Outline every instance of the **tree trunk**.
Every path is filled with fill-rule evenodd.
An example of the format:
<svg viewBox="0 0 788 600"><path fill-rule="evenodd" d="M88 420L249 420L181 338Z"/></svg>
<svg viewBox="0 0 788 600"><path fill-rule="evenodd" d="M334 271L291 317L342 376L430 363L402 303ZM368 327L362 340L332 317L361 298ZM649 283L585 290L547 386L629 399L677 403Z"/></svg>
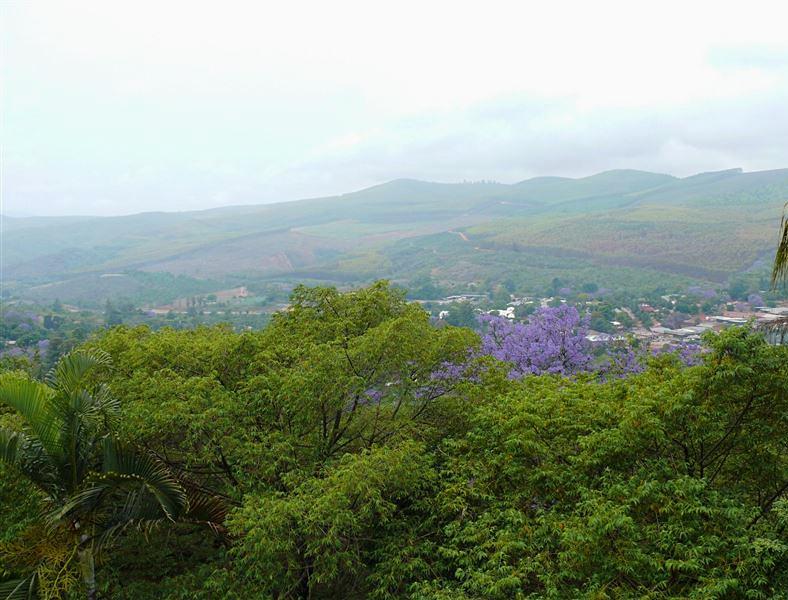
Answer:
<svg viewBox="0 0 788 600"><path fill-rule="evenodd" d="M92 543L91 545L82 547L78 552L81 573L87 593L87 600L96 600L97 594L95 575L95 563L93 554Z"/></svg>

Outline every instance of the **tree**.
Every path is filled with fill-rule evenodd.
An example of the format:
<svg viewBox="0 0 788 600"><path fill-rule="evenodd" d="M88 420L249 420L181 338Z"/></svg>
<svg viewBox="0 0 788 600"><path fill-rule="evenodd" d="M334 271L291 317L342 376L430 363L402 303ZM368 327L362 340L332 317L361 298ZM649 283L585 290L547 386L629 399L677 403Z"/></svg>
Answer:
<svg viewBox="0 0 788 600"><path fill-rule="evenodd" d="M728 291L732 299L737 300L746 300L747 296L748 288L747 282L741 279L737 279L730 284Z"/></svg>
<svg viewBox="0 0 788 600"><path fill-rule="evenodd" d="M788 433L786 349L767 345L759 334L741 328L710 337L708 355L701 365L686 370L674 356L657 356L643 373L599 385L585 378L531 377L509 382L502 394L482 382L472 399L462 402L463 427L442 428L443 438L435 439L414 430L414 438L348 454L312 472L286 492L249 494L229 522L237 541L232 565L218 589L232 589L236 597L319 598L546 598L607 597L613 598L780 597L788 582L788 547L785 543L788 505L783 498L788 480L785 440Z"/></svg>
<svg viewBox="0 0 788 600"><path fill-rule="evenodd" d="M700 311L707 315L712 313L716 308L716 304L710 301L705 301L701 306Z"/></svg>
<svg viewBox="0 0 788 600"><path fill-rule="evenodd" d="M557 307L549 307L541 308L531 315L527 323L514 323L505 318L486 315L480 321L487 327L482 340L481 352L511 364L510 378L518 378L528 374L550 373L568 375L584 370L590 363L591 358L589 345L585 338L588 328L587 320L581 318L576 308L571 306L562 305Z"/></svg>
<svg viewBox="0 0 788 600"><path fill-rule="evenodd" d="M268 389L271 414L287 414L287 432L300 438L302 447L312 449L312 459L323 461L352 449L367 448L391 438L403 427L429 413L431 405L447 392L447 384L432 377L445 363L455 363L464 358L477 337L472 332L452 327L436 329L430 323L428 314L417 304L406 303L403 293L382 280L366 289L343 294L332 288L297 288L292 295L290 311L276 315L265 334L271 356L269 369L277 371L277 387Z"/></svg>
<svg viewBox="0 0 788 600"><path fill-rule="evenodd" d="M443 295L443 291L435 283L431 277L427 274L419 276L410 282L410 296L414 298L428 300L434 300L439 298Z"/></svg>
<svg viewBox="0 0 788 600"><path fill-rule="evenodd" d="M672 312L662 321L663 325L669 328L674 329L678 329L684 326L688 319L689 319L689 315L684 313L678 312Z"/></svg>
<svg viewBox="0 0 788 600"><path fill-rule="evenodd" d="M107 327L113 327L122 324L122 316L120 312L112 303L109 299L106 301L104 314L105 318L105 323Z"/></svg>
<svg viewBox="0 0 788 600"><path fill-rule="evenodd" d="M504 309L510 304L511 300L511 295L505 287L501 286L496 290L491 299L492 304L494 308L499 309Z"/></svg>
<svg viewBox="0 0 788 600"><path fill-rule="evenodd" d="M592 294L598 291L598 289L599 289L597 284L592 282L587 282L582 285L582 291L586 293Z"/></svg>
<svg viewBox="0 0 788 600"><path fill-rule="evenodd" d="M528 316L532 314L537 310L538 306L534 301L529 303L522 303L515 307L515 317L520 320L525 320Z"/></svg>
<svg viewBox="0 0 788 600"><path fill-rule="evenodd" d="M786 203L781 222L777 248L771 276L771 285L772 289L776 289L779 284L788 281L788 218L786 214L788 211L788 203ZM784 343L788 329L788 317L785 316L774 320L766 324L765 328L771 335L776 336L780 343Z"/></svg>
<svg viewBox="0 0 788 600"><path fill-rule="evenodd" d="M779 239L775 258L772 271L771 280L772 287L776 287L777 284L788 279L788 218L785 211L781 220ZM785 206L788 213L788 202Z"/></svg>
<svg viewBox="0 0 788 600"><path fill-rule="evenodd" d="M353 292L301 287L265 330L236 333L229 326L152 330L144 326L107 328L81 351L101 360L80 379L78 399L65 395L55 381L32 388L56 408L69 402L73 411L56 419L57 440L78 439L79 453L63 442L62 456L76 455L88 466L71 492L71 461L50 469L51 443L34 452L39 434L26 422L49 422L0 407L3 440L22 433L30 442L3 443L0 455L15 457L20 446L27 458L0 464L0 581L35 571L40 596L73 598L80 583L80 551L92 546L99 590L113 600L196 600L262 598L486 599L535 598L781 598L788 585L788 346L769 345L760 333L739 327L705 335L703 352L689 345L656 354L622 340L592 353L583 336L587 318L568 306L543 309L517 328L507 320L484 316L485 353L511 360L508 364L480 354L478 336L467 328L434 327L420 305L406 302L402 291L382 282ZM194 519L200 506L192 491L198 487L224 495L232 505L225 544L206 543L205 529L184 525L140 531L133 525ZM152 485L118 476L104 444L134 461L145 460L187 497L178 511L161 504ZM8 384L31 385L22 372L0 375L0 400ZM91 409L102 396L124 399L119 411ZM628 306L618 299L598 306L600 318L613 318L613 306ZM110 369L99 349L113 357Z"/></svg>
<svg viewBox="0 0 788 600"><path fill-rule="evenodd" d="M0 598L11 598L22 591L29 593L38 588L53 596L73 588L79 573L88 598L96 598L95 559L128 526L150 526L190 515L197 518L206 514L221 515L217 505L194 496L190 514L190 496L183 484L158 460L119 441L112 434L119 412L119 404L105 385L95 383L94 373L109 366L109 356L101 352L76 352L62 357L45 384L13 373L0 378L0 402L15 411L22 424L19 429L0 428L0 459L15 469L38 489L44 522L26 532L18 543L4 550L5 559L21 571L26 567L32 571L20 579L0 585Z"/></svg>
<svg viewBox="0 0 788 600"><path fill-rule="evenodd" d="M45 372L48 371L56 365L58 361L68 350L68 345L64 335L60 332L54 332L49 338L49 342L44 359L44 364Z"/></svg>
<svg viewBox="0 0 788 600"><path fill-rule="evenodd" d="M453 303L449 308L449 313L445 320L451 325L459 327L467 327L472 328L476 326L476 314L473 307L470 302L464 301L466 302Z"/></svg>
<svg viewBox="0 0 788 600"><path fill-rule="evenodd" d="M741 328L710 338L711 351L705 365L683 370L672 357L661 357L644 374L603 385L534 376L512 384L510 391L474 412L470 434L446 447L454 451L434 497L444 500L418 523L437 517L436 537L414 529L426 542L395 555L408 577L423 561L427 563L410 589L421 598L586 598L780 597L788 584L788 552L784 532L788 512L784 496L788 474L784 444L786 429L787 350L768 346L760 336Z"/></svg>

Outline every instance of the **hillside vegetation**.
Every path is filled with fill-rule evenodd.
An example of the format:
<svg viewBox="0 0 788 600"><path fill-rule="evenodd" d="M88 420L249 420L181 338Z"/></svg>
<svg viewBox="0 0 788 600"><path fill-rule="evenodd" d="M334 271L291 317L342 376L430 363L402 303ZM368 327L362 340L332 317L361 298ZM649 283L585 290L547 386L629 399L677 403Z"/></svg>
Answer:
<svg viewBox="0 0 788 600"><path fill-rule="evenodd" d="M572 269L606 271L613 285L618 275L632 269L656 280L661 273L680 282L689 279L722 282L773 253L781 209L788 196L788 170L745 173L734 170L682 178L637 171L611 171L580 179L541 177L514 184L482 183L446 184L401 180L336 197L258 206L232 207L188 213L150 213L120 217L6 219L4 268L10 289L36 297L69 299L74 287L68 283L78 278L83 290L104 273L163 272L195 279L250 280L280 279L362 283L383 276L402 282L420 273L439 280L466 284L490 272L503 274L506 270L529 271L535 279L546 277L555 258L573 258Z"/></svg>

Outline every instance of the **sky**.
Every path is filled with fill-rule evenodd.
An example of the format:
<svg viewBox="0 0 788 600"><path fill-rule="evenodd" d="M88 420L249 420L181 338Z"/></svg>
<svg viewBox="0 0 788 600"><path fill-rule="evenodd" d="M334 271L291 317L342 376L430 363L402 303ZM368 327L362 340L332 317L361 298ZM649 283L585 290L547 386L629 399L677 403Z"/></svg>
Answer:
<svg viewBox="0 0 788 600"><path fill-rule="evenodd" d="M782 2L438 2L308 2L80 2L7 0L0 5L0 144L1 212L10 215L122 214L160 210L194 210L227 205L264 203L340 194L402 177L437 181L492 180L509 183L540 175L584 176L608 169L633 168L684 175L736 167L757 170L788 167L788 7Z"/></svg>

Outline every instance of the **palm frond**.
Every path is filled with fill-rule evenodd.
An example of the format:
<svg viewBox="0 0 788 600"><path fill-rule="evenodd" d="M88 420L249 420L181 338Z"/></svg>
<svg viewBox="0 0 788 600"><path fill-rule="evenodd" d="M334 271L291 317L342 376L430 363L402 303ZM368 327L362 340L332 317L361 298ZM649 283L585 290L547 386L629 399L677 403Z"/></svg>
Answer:
<svg viewBox="0 0 788 600"><path fill-rule="evenodd" d="M24 434L5 428L0 428L0 461L15 466L19 464L24 444L26 440Z"/></svg>
<svg viewBox="0 0 788 600"><path fill-rule="evenodd" d="M228 512L228 506L226 502L218 497L207 494L199 490L192 488L187 488L188 504L188 509L182 518L189 522L208 525L217 533L223 534L225 531L223 525Z"/></svg>
<svg viewBox="0 0 788 600"><path fill-rule="evenodd" d="M60 445L64 452L62 463L64 481L69 482L72 490L82 481L87 473L96 467L96 443L107 434L107 421L102 413L102 406L87 390L78 389L69 393L58 394L53 400L61 417L58 436Z"/></svg>
<svg viewBox="0 0 788 600"><path fill-rule="evenodd" d="M788 279L788 203L786 203L781 221L779 240L771 277L771 284L774 289L780 282L785 283Z"/></svg>
<svg viewBox="0 0 788 600"><path fill-rule="evenodd" d="M92 396L94 401L92 416L102 422L103 429L110 431L114 430L120 415L120 402L111 392L107 385L102 384L95 389Z"/></svg>
<svg viewBox="0 0 788 600"><path fill-rule="evenodd" d="M103 443L103 458L102 471L87 478L82 490L73 495L53 517L60 519L68 515L93 514L102 516L102 507L111 506L116 510L119 502L124 503L124 509L115 516L123 515L123 520L151 519L157 514L171 520L178 518L188 510L188 500L185 490L164 464L153 457L126 447L111 438L106 438ZM151 497L156 500L153 505L148 501Z"/></svg>
<svg viewBox="0 0 788 600"><path fill-rule="evenodd" d="M29 437L24 433L5 428L0 428L0 461L15 467L22 473L35 485L50 495L58 492L58 478L54 464L37 439Z"/></svg>
<svg viewBox="0 0 788 600"><path fill-rule="evenodd" d="M56 414L55 407L52 401L53 396L52 392L47 386L33 380L15 376L3 378L0 382L0 402L13 409L21 415L30 429L37 437L48 452L55 454L59 453L58 433L61 419L61 415Z"/></svg>
<svg viewBox="0 0 788 600"><path fill-rule="evenodd" d="M12 580L0 583L0 600L32 600L37 598L36 589L36 576L35 573L24 578Z"/></svg>
<svg viewBox="0 0 788 600"><path fill-rule="evenodd" d="M56 389L67 394L72 393L80 388L84 383L86 375L96 368L111 366L112 362L110 355L104 351L98 350L87 351L83 350L76 350L62 357L56 366L47 376L47 381Z"/></svg>
<svg viewBox="0 0 788 600"><path fill-rule="evenodd" d="M104 527L100 533L92 541L93 546L96 556L100 556L115 544L118 538L128 530L137 527L143 527L142 524L147 522L140 520L136 521L132 520L126 520Z"/></svg>
<svg viewBox="0 0 788 600"><path fill-rule="evenodd" d="M155 495L166 514L171 518L180 515L187 508L188 500L184 489L164 463L149 454L140 452L126 446L111 438L105 438L103 445L104 452L103 461L103 469L105 476L120 477L134 477L144 482L146 487Z"/></svg>

